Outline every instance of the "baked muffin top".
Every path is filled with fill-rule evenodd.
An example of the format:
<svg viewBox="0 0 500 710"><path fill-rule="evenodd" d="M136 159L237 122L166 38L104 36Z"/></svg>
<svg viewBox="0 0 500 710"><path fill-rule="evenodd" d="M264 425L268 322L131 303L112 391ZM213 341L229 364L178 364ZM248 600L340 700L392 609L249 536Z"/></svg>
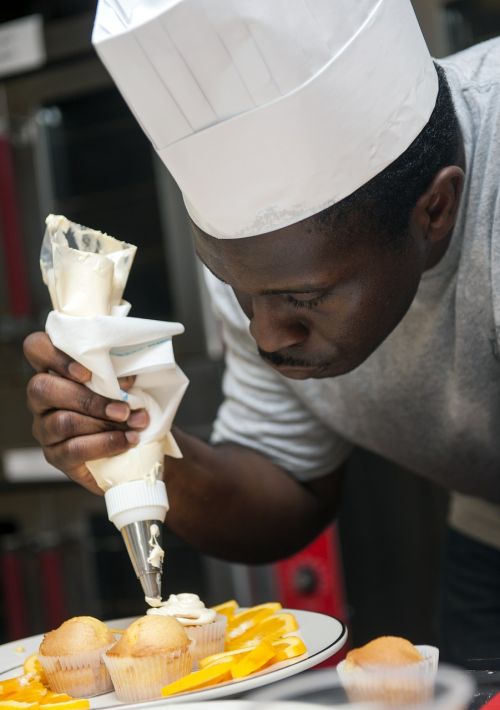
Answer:
<svg viewBox="0 0 500 710"><path fill-rule="evenodd" d="M416 647L409 641L400 637L388 636L384 636L376 639L359 648L349 651L346 657L345 666L350 668L372 666L376 665L393 666L401 666L416 663L424 659Z"/></svg>
<svg viewBox="0 0 500 710"><path fill-rule="evenodd" d="M108 655L123 657L127 656L140 657L187 648L189 644L189 639L183 627L174 617L166 616L143 616L133 622L125 631L122 636L108 652Z"/></svg>
<svg viewBox="0 0 500 710"><path fill-rule="evenodd" d="M43 638L39 651L42 655L53 656L68 655L96 650L110 645L115 641L115 637L104 623L94 617L86 616L79 616L67 620L56 629L49 632Z"/></svg>

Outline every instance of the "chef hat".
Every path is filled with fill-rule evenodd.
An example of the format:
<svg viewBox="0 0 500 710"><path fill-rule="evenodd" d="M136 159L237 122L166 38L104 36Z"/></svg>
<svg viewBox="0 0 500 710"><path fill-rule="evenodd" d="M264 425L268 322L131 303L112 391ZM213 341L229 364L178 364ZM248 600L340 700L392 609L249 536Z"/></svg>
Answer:
<svg viewBox="0 0 500 710"><path fill-rule="evenodd" d="M428 122L435 104L438 88L437 76L409 0L99 0L92 40L99 55L158 154L180 187L190 216L201 229L218 238L240 238L265 233L289 225L318 212L354 192L402 154Z"/></svg>

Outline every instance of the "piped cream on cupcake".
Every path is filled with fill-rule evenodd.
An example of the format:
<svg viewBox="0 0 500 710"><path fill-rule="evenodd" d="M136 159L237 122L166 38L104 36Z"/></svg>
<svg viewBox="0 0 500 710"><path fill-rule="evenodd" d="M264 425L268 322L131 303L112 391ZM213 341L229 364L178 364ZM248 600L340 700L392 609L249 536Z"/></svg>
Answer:
<svg viewBox="0 0 500 710"><path fill-rule="evenodd" d="M120 639L103 655L103 659L110 673L117 696L122 702L137 702L160 697L162 687L187 674L192 671L192 658L189 650L190 641L182 625L172 616L143 616L132 623L125 631Z"/></svg>
<svg viewBox="0 0 500 710"><path fill-rule="evenodd" d="M168 616L176 618L183 627L192 643L191 652L195 665L203 657L222 652L224 648L227 619L224 615L217 614L213 609L208 609L196 594L183 593L170 595L167 601L157 604L146 613L155 616Z"/></svg>
<svg viewBox="0 0 500 710"><path fill-rule="evenodd" d="M100 656L115 643L115 638L106 625L94 617L81 616L69 619L56 629L45 634L39 649L39 659L46 675L48 684L51 690L79 697L89 697L110 691L113 687L109 674Z"/></svg>

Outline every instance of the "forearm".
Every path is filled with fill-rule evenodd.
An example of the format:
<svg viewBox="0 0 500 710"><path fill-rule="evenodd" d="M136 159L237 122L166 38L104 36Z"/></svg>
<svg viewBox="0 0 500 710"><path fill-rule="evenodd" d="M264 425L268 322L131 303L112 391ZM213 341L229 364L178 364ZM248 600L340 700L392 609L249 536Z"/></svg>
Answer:
<svg viewBox="0 0 500 710"><path fill-rule="evenodd" d="M177 430L175 434L184 455L181 460L165 459L165 477L170 503L166 522L174 533L206 553L227 559L250 563L265 563L287 556L304 546L319 533L333 515L340 493L341 481L328 487L328 498L312 491L298 482L260 453L237 445L227 444L214 447Z"/></svg>

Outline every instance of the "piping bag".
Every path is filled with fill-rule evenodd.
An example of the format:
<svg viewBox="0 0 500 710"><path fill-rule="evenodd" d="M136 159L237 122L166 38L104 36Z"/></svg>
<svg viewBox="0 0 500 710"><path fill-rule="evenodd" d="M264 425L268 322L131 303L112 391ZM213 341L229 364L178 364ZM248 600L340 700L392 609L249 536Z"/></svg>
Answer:
<svg viewBox="0 0 500 710"><path fill-rule="evenodd" d="M166 488L162 478L164 456L182 457L171 431L174 416L188 384L188 379L176 364L171 338L184 331L182 324L127 317L131 306L122 297L137 247L100 232L71 222L62 216L48 215L40 259L43 279L48 288L53 308L46 321L46 331L55 346L91 371L93 376L87 385L92 391L114 400L126 401L131 409L146 408L151 423L140 435L139 445L119 455L85 463L99 486L104 491L108 517L121 532L136 574L149 604L157 604L161 599L161 580L163 557L160 538L161 529L168 507ZM118 377L135 375L134 386L127 393L120 388Z"/></svg>

